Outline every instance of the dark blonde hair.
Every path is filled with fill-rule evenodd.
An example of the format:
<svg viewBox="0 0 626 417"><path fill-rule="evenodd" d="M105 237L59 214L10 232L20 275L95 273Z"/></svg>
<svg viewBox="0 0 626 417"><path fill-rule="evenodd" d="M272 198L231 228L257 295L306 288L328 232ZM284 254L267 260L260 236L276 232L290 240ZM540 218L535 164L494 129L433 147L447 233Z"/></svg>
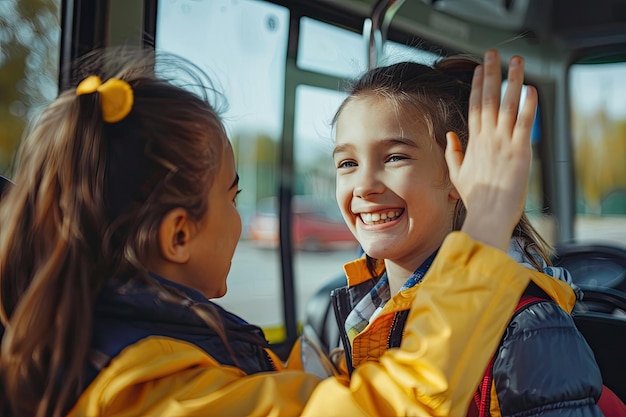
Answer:
<svg viewBox="0 0 626 417"><path fill-rule="evenodd" d="M5 401L14 415L61 415L68 411L83 388L84 369L91 342L93 304L99 289L111 278L142 281L165 300L180 300L181 294L172 289L160 286L148 276L144 263L148 255L157 251L157 232L162 218L172 208L183 207L194 220L201 221L209 209L206 195L213 182L228 139L218 113L208 100L212 89L197 69L179 59L158 55L152 51L117 49L91 54L79 63L78 81L88 75L99 75L103 81L113 77L125 80L132 88L135 102L129 115L117 123L104 123L98 93L77 96L74 89L64 92L47 108L22 142L17 157L15 186L0 205L0 316L5 327L0 364ZM216 314L208 306L198 306L195 311L225 339ZM165 70L175 64L172 74L202 88L193 92L165 78Z"/></svg>
<svg viewBox="0 0 626 417"><path fill-rule="evenodd" d="M457 134L465 151L469 138L468 114L472 79L474 70L480 61L471 57L455 56L442 59L431 66L413 62L403 62L369 70L349 86L348 91L349 95L339 108L333 120L334 125L346 104L358 97L382 97L395 108L397 114L412 117L420 117L427 128L432 139L444 151L446 146L446 133L452 131ZM513 231L513 235L521 238L524 243L522 248L530 261L537 269L543 269L533 254L540 256L547 264L551 264L550 259L551 248L533 227L524 213ZM454 212L452 230L460 230L466 217L466 209L462 200L458 200ZM374 276L382 261L368 256L368 268ZM445 169L446 181L450 181Z"/></svg>

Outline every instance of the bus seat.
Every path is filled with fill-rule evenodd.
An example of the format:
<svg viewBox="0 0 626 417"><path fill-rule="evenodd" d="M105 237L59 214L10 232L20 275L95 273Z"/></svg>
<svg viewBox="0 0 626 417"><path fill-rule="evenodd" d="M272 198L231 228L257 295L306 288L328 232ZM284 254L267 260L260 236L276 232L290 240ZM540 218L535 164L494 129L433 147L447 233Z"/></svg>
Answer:
<svg viewBox="0 0 626 417"><path fill-rule="evenodd" d="M593 351L602 374L605 386L611 389L622 401L626 402L626 332L626 248L615 245L594 243L590 244L576 243L556 245L553 261L554 265L564 267L571 273L573 281L583 290L583 299L577 302L572 315L576 325L587 341Z"/></svg>
<svg viewBox="0 0 626 417"><path fill-rule="evenodd" d="M621 317L609 314L592 311L586 312L574 312L572 316L577 327L582 334L593 351L602 375L604 385L614 392L626 404L626 317Z"/></svg>
<svg viewBox="0 0 626 417"><path fill-rule="evenodd" d="M626 294L626 248L615 245L570 243L555 246L554 265L564 267L570 272L575 283L590 288L594 287L613 288Z"/></svg>
<svg viewBox="0 0 626 417"><path fill-rule="evenodd" d="M341 346L340 336L331 302L330 295L332 290L346 285L346 279L344 275L340 275L332 280L312 295L306 304L305 309L305 320L302 331L303 335L307 337L318 345L324 353L328 355L333 349Z"/></svg>
<svg viewBox="0 0 626 417"><path fill-rule="evenodd" d="M620 291L612 288L594 287L579 285L584 294L582 300L577 302L574 308L574 313L596 312L626 318L626 293Z"/></svg>

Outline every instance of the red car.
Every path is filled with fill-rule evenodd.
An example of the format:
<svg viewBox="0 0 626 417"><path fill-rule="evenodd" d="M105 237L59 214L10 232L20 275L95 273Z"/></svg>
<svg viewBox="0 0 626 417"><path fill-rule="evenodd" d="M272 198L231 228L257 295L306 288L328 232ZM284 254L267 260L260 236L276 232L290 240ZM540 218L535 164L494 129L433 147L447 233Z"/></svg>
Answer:
<svg viewBox="0 0 626 417"><path fill-rule="evenodd" d="M319 251L338 249L356 249L359 245L344 221L337 206L332 202L322 203L310 198L302 196L295 196L292 202L293 228L293 243L295 248L300 250ZM260 200L257 211L251 220L248 231L248 237L255 246L266 248L274 248L278 246L279 238L279 221L276 197Z"/></svg>

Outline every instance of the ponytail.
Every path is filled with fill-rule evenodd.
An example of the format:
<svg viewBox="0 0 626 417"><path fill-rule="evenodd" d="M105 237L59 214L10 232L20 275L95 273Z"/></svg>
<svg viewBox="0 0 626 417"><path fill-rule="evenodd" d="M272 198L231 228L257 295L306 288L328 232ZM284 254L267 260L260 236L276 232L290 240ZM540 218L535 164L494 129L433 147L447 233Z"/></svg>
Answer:
<svg viewBox="0 0 626 417"><path fill-rule="evenodd" d="M20 149L17 182L19 186L8 195L0 210L0 298L2 302L0 313L5 330L0 361L7 397L11 399L13 415L61 416L81 388L83 369L81 365L88 354L91 329L92 306L96 292L107 275L99 258L102 227L102 182L104 163L102 140L102 123L98 100L89 96L78 97L68 91L43 113L39 122Z"/></svg>

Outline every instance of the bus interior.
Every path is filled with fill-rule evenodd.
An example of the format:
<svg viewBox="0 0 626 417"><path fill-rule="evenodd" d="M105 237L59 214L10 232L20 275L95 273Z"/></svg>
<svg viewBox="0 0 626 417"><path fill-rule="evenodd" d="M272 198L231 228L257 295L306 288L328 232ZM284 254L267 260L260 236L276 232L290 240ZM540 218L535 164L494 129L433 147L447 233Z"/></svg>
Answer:
<svg viewBox="0 0 626 417"><path fill-rule="evenodd" d="M245 227L228 280L228 294L215 302L262 326L271 343L288 345L303 332L327 350L336 345L328 294L344 281L342 265L360 255L357 244L336 248L320 244L334 238L321 235L321 223L307 231L305 245L294 244L294 199L306 199L324 208L316 222L328 222L338 214L334 194L335 169L332 165L332 117L343 97L345 84L369 68L405 60L431 62L448 55L468 54L480 57L487 48L498 48L505 63L514 54L526 58L526 82L539 90L539 105L532 136L533 160L525 212L554 249L554 263L568 268L575 281L587 294L574 313L596 355L604 376L622 399L626 399L626 360L626 196L626 2L620 0L278 0L18 0L0 4L0 87L0 174L11 179L11 157L24 127L58 91L71 87L73 61L95 48L116 45L148 46L182 56L205 70L229 103L223 116L233 146L243 191L237 204ZM258 222L268 229L274 243L260 247L252 241ZM271 212L261 222L253 221L268 198L273 201Z"/></svg>

